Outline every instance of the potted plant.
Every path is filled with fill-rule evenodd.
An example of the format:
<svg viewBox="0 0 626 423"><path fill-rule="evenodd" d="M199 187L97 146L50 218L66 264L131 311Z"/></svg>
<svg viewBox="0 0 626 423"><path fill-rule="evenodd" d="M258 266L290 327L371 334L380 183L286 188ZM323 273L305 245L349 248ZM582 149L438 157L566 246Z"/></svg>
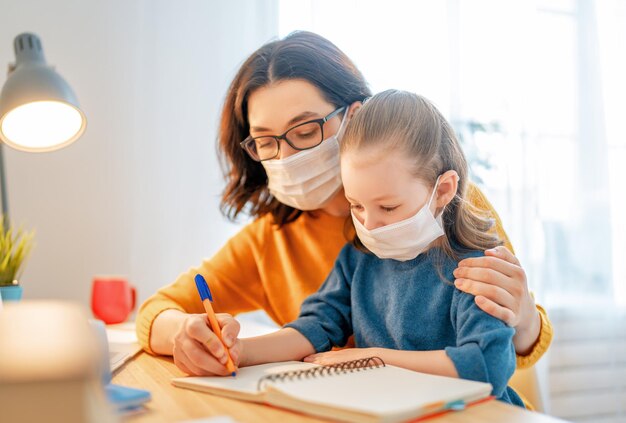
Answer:
<svg viewBox="0 0 626 423"><path fill-rule="evenodd" d="M5 224L4 217L0 221L0 297L4 301L17 301L21 299L22 295L22 288L19 283L18 279L23 269L22 266L29 255L34 243L34 231L26 232L20 228L16 230L9 224Z"/></svg>

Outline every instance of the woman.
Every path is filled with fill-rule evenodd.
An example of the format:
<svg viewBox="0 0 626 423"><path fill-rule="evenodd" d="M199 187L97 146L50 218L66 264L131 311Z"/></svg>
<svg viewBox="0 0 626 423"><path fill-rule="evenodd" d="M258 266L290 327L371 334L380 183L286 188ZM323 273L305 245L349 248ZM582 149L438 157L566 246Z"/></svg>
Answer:
<svg viewBox="0 0 626 423"><path fill-rule="evenodd" d="M363 77L346 55L326 39L308 32L295 32L284 39L266 44L250 56L239 70L228 91L222 113L219 137L219 149L227 180L221 203L222 211L232 220L242 212L256 218L226 243L215 256L183 274L172 284L161 289L143 304L137 316L137 333L143 348L152 354L173 355L177 367L190 374L213 374L221 372L225 357L221 343L210 330L193 279L196 273L202 274L211 286L217 312L233 314L259 309L264 309L276 323L283 325L296 319L303 299L318 289L330 271L339 252L349 238L347 231L350 208L344 195L339 174L338 141L346 124L371 93ZM468 198L475 207L492 212L499 236L508 242L483 257L463 260L454 272L456 288L476 296L476 304L486 312L504 321L517 330L514 339L518 367L531 367L547 349L551 340L552 330L546 315L529 294L525 274L514 255L496 213L477 187L470 183ZM232 346L239 329L237 322L227 314L220 314L225 345Z"/></svg>

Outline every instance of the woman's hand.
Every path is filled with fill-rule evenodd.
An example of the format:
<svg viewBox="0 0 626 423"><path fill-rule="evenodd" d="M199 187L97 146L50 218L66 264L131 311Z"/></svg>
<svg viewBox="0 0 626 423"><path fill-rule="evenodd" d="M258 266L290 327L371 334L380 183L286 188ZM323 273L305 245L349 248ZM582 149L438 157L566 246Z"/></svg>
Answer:
<svg viewBox="0 0 626 423"><path fill-rule="evenodd" d="M379 356L378 355L375 348L347 348L345 349L313 354L305 357L303 361L323 365L330 365L348 361Z"/></svg>
<svg viewBox="0 0 626 423"><path fill-rule="evenodd" d="M539 336L541 328L541 320L535 303L528 289L526 275L517 258L505 247L499 246L490 250L486 250L484 257L463 259L454 271L455 285L458 289L475 296L475 303L485 312L503 321L510 326L516 329L514 341L516 352L520 355L524 355L532 348Z"/></svg>
<svg viewBox="0 0 626 423"><path fill-rule="evenodd" d="M189 314L183 321L174 337L173 356L175 365L184 372L190 375L228 375L231 373L226 369L227 355L226 350L217 336L212 330L206 314ZM242 346L241 341L237 338L240 328L239 324L230 314L215 314L221 328L222 335L224 342L229 349L232 360L238 366Z"/></svg>

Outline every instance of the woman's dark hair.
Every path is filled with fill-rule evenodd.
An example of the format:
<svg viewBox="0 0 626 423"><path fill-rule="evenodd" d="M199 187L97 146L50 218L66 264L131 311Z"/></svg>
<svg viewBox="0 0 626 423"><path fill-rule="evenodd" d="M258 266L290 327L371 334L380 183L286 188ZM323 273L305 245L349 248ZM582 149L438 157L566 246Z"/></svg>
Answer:
<svg viewBox="0 0 626 423"><path fill-rule="evenodd" d="M350 59L330 41L314 33L302 31L296 31L279 40L267 43L257 50L244 62L230 86L225 99L222 112L218 140L218 155L227 184L222 194L220 209L224 215L233 221L243 210L255 218L271 212L275 223L281 226L298 218L302 211L281 203L269 193L267 177L263 166L249 157L239 144L249 135L248 102L251 93L256 89L281 80L298 79L305 80L319 89L326 100L337 107L351 104L369 97L371 93L362 75Z"/></svg>

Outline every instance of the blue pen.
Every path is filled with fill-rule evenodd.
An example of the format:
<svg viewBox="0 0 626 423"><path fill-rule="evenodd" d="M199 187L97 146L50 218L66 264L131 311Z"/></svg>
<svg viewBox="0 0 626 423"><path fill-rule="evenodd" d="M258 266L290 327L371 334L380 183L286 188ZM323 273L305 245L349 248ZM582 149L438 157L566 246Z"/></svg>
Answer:
<svg viewBox="0 0 626 423"><path fill-rule="evenodd" d="M229 351L222 338L221 330L214 311L211 304L213 300L210 290L207 283L202 275L198 274L195 277L195 282L203 304L213 332L215 333L225 349L227 356L226 368L230 372L232 376L236 376L236 368Z"/></svg>

